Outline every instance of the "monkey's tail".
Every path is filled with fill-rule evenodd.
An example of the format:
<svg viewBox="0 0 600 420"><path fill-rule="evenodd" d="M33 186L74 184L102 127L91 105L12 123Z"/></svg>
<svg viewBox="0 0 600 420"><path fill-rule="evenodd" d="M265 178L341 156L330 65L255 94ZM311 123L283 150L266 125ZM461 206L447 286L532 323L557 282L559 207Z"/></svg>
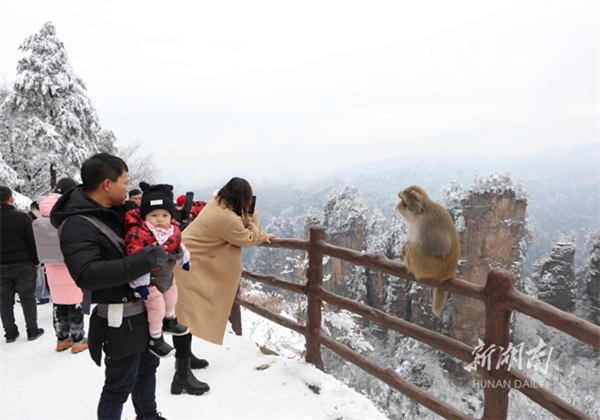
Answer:
<svg viewBox="0 0 600 420"><path fill-rule="evenodd" d="M447 298L448 292L441 289L435 288L433 296L433 311L434 315L440 318Z"/></svg>

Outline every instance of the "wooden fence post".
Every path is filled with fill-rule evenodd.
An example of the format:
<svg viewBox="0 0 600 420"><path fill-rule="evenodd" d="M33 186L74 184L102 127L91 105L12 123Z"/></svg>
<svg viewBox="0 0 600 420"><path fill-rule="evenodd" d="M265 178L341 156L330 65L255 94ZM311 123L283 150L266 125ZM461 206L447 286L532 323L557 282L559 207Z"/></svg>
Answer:
<svg viewBox="0 0 600 420"><path fill-rule="evenodd" d="M487 364L481 370L485 381L494 381L502 386L488 386L489 382L484 387L484 410L482 419L507 419L510 389L501 378L505 378L510 358L506 358L500 353L508 351L510 341L509 326L512 310L505 304L506 298L513 286L513 278L509 271L498 269L493 269L488 273L487 282L483 292L486 297L485 302L486 311L485 332L485 347L481 350L490 352L491 365L488 370ZM491 370L495 371L493 376ZM491 351L493 345L494 351Z"/></svg>
<svg viewBox="0 0 600 420"><path fill-rule="evenodd" d="M318 290L321 288L323 280L323 255L318 244L325 240L325 228L321 226L312 226L309 230L308 255L309 263L306 275L307 279L307 314L306 337L306 361L313 364L319 369L324 371L324 367L322 359L319 337L321 333L322 311L322 302L318 295Z"/></svg>

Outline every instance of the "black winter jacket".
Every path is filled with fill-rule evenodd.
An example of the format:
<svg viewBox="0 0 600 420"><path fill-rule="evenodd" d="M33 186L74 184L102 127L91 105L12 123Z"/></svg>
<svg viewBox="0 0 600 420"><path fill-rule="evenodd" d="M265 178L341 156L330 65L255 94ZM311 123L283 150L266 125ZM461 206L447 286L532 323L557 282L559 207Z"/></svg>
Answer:
<svg viewBox="0 0 600 420"><path fill-rule="evenodd" d="M91 222L81 217L71 217L78 215L94 216L120 236L124 237L124 225L123 218L126 206L105 208L86 194L81 185L64 193L55 204L51 213L51 223L57 228L64 221L61 229L60 242L66 265L72 277L81 289L91 291L92 303L120 303L135 300L134 291L128 286L129 282L151 271L151 263L143 252L124 257L111 241ZM121 358L147 349L149 338L147 316L146 312L126 318L119 328L109 327L106 319L99 317L95 309L90 316L89 339L90 355L99 366L102 347L108 358Z"/></svg>
<svg viewBox="0 0 600 420"><path fill-rule="evenodd" d="M29 262L35 265L39 264L32 227L32 220L26 213L16 210L14 206L7 204L0 204L0 264L4 265Z"/></svg>

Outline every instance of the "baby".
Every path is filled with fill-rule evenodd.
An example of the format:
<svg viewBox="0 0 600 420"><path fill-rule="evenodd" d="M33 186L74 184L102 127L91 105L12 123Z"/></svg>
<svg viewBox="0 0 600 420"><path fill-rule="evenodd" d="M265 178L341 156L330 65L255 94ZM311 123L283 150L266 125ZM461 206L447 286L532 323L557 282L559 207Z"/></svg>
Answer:
<svg viewBox="0 0 600 420"><path fill-rule="evenodd" d="M149 350L158 357L163 358L170 357L175 353L175 349L164 341L163 333L180 336L188 333L190 329L178 323L175 314L175 305L177 301L178 291L172 271L176 262L185 270L190 270L190 254L181 242L181 233L177 223L173 217L175 210L172 196L172 186L164 184L159 184L147 187L143 193L140 208L128 211L125 216L126 242L126 251L127 255L140 251L146 246L155 244L164 246L168 259L166 267L159 269L128 283L144 301L148 315L150 337Z"/></svg>

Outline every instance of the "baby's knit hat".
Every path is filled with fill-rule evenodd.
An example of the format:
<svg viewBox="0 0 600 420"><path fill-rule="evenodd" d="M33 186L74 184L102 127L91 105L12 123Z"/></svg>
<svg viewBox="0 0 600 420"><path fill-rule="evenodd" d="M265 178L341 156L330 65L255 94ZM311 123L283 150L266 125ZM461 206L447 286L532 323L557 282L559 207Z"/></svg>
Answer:
<svg viewBox="0 0 600 420"><path fill-rule="evenodd" d="M143 191L140 209L142 219L144 219L149 212L158 209L164 209L168 211L173 218L175 212L175 208L173 200L172 185L162 184L157 184L148 187Z"/></svg>

